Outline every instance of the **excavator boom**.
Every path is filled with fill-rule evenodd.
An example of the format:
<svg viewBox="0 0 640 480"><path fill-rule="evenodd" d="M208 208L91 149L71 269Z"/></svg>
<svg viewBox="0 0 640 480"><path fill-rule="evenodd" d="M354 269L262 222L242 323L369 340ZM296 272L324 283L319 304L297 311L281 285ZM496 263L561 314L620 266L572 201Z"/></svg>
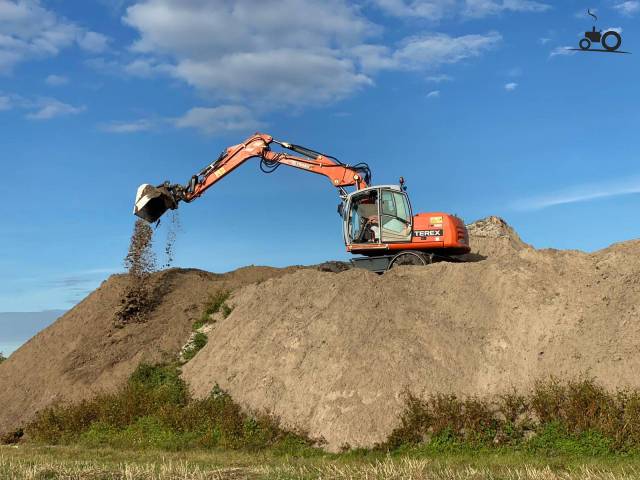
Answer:
<svg viewBox="0 0 640 480"><path fill-rule="evenodd" d="M256 157L260 158L260 167L266 173L271 173L281 165L285 165L327 177L336 188L340 189L342 195L346 195L345 187L354 186L358 189L366 188L371 178L369 167L365 164L351 166L343 163L335 158L304 147L274 140L270 135L257 133L242 143L226 148L216 161L208 165L190 179L186 185L166 183L158 186L144 184L139 187L134 208L134 214L151 223L157 221L168 209L176 209L180 201L190 202L198 198L208 189L248 160ZM282 152L277 152L270 149L272 143L302 155L297 156Z"/></svg>

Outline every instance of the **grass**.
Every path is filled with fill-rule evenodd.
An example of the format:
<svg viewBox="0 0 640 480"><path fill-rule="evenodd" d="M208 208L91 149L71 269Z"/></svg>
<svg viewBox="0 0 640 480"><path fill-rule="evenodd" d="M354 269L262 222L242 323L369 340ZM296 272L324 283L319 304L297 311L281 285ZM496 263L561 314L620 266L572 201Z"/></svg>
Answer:
<svg viewBox="0 0 640 480"><path fill-rule="evenodd" d="M243 411L221 388L215 387L206 399L192 399L176 364L152 365L141 364L119 391L73 405L56 405L41 412L25 430L29 441L0 449L0 478L9 471L22 472L10 478L341 478L510 479L624 479L640 477L639 392L626 390L610 393L590 379L562 383L555 380L538 383L529 395L509 394L491 402L473 397L460 399L453 395L436 395L425 398L406 395L406 407L399 424L386 441L371 449L350 450L333 455L314 447L304 434L285 431L273 417Z"/></svg>
<svg viewBox="0 0 640 480"><path fill-rule="evenodd" d="M197 353L207 344L208 338L206 334L202 332L196 332L186 348L184 350L182 354L182 358L186 362L194 358Z"/></svg>
<svg viewBox="0 0 640 480"><path fill-rule="evenodd" d="M0 478L23 479L125 479L140 480L163 479L310 479L314 478L335 479L389 479L470 480L490 479L537 480L626 480L640 476L640 458L617 457L604 461L600 458L564 456L549 459L520 452L468 453L431 454L415 450L392 454L384 454L377 452L353 452L345 454L322 454L310 457L285 455L270 450L258 452L213 449L172 452L149 449L127 450L107 448L95 449L77 446L47 447L31 445L22 445L18 447L0 447Z"/></svg>
<svg viewBox="0 0 640 480"><path fill-rule="evenodd" d="M6 358L2 352L0 352L0 363L4 362L6 359Z"/></svg>
<svg viewBox="0 0 640 480"><path fill-rule="evenodd" d="M234 309L226 303L231 293L230 291L222 290L211 296L206 304L200 319L194 322L192 329L195 332L188 345L184 350L182 354L183 361L187 362L193 358L208 342L208 338L206 334L200 331L204 326L215 321L210 317L217 313L221 313L223 318L227 318Z"/></svg>
<svg viewBox="0 0 640 480"><path fill-rule="evenodd" d="M232 308L226 303L232 292L225 290L221 290L212 295L207 302L200 319L195 322L193 326L195 332L211 321L211 316L220 312L225 319L231 312Z"/></svg>
<svg viewBox="0 0 640 480"><path fill-rule="evenodd" d="M640 453L640 392L627 390L610 393L590 378L562 383L555 380L538 383L528 397L512 392L493 401L472 397L460 399L453 395L434 395L423 399L406 394L406 407L396 428L385 441L375 447L371 452L388 453L415 451L430 454L501 452L521 452L550 457L561 455L597 456L634 455ZM119 391L75 404L58 404L40 412L26 430L27 437L40 444L61 445L110 446L116 448L158 448L171 451L205 448L219 448L260 450L271 449L297 455L314 455L319 453L301 432L288 432L280 428L278 420L265 414L244 412L227 394L216 386L206 399L193 399L180 375L179 364L146 365L142 363Z"/></svg>

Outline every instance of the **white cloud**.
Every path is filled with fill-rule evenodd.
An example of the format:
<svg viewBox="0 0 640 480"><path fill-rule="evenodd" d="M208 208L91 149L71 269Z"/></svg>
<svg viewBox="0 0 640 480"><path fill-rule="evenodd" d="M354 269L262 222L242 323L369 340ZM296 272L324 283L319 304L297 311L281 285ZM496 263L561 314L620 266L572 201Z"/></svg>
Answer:
<svg viewBox="0 0 640 480"><path fill-rule="evenodd" d="M514 208L518 210L536 210L558 205L575 203L624 195L635 194L640 193L640 177L636 177L617 180L603 181L596 183L579 185L566 188L562 190L538 196L528 198L518 201L514 204Z"/></svg>
<svg viewBox="0 0 640 480"><path fill-rule="evenodd" d="M130 0L98 0L98 2L108 9L111 14L116 15L120 14L123 9L127 4L131 3Z"/></svg>
<svg viewBox="0 0 640 480"><path fill-rule="evenodd" d="M87 51L91 53L99 53L103 52L108 49L109 38L102 34L95 32L89 31L87 32L82 32L77 39L78 44L82 49Z"/></svg>
<svg viewBox="0 0 640 480"><path fill-rule="evenodd" d="M124 66L124 71L128 74L133 76L146 78L148 77L152 77L159 74L170 74L173 72L173 68L169 65L155 61L153 58L137 58Z"/></svg>
<svg viewBox="0 0 640 480"><path fill-rule="evenodd" d="M56 99L50 98L42 99L37 102L37 110L26 115L26 118L34 120L47 120L62 116L75 115L85 111L86 107L82 106L76 107L62 102Z"/></svg>
<svg viewBox="0 0 640 480"><path fill-rule="evenodd" d="M111 133L134 133L153 130L158 127L158 122L151 119L141 119L128 122L113 122L101 125L100 130Z"/></svg>
<svg viewBox="0 0 640 480"><path fill-rule="evenodd" d="M551 51L549 57L551 58L557 56L566 56L575 54L576 52L573 47L567 46L560 46L555 48L555 49Z"/></svg>
<svg viewBox="0 0 640 480"><path fill-rule="evenodd" d="M486 51L495 47L502 40L502 36L496 32L490 32L485 35L474 34L454 37L444 34L438 34L414 37L406 41L405 45L393 54L394 59L399 65L411 68L431 68L446 64L455 63L468 58L477 57Z"/></svg>
<svg viewBox="0 0 640 480"><path fill-rule="evenodd" d="M518 83L514 82L510 82L504 85L504 89L507 91L515 91L518 86Z"/></svg>
<svg viewBox="0 0 640 480"><path fill-rule="evenodd" d="M519 77L523 75L523 69L520 67L513 67L506 72L506 76L514 78Z"/></svg>
<svg viewBox="0 0 640 480"><path fill-rule="evenodd" d="M258 2L251 0L210 2L205 0L146 0L129 7L123 21L139 32L139 37L132 47L133 51L143 54L147 63L162 64L165 71L193 86L225 100L251 98L256 101L278 102L282 105L319 104L339 99L372 82L367 76L357 71L349 49L380 29L361 15L356 7L343 0L265 0ZM145 64L130 65L130 70L145 71ZM159 61L160 57L171 60L169 64Z"/></svg>
<svg viewBox="0 0 640 480"><path fill-rule="evenodd" d="M345 0L188 0L139 0L127 8L123 21L138 33L130 48L133 57L127 62L99 57L86 61L88 65L106 72L142 77L165 76L177 79L193 87L211 101L223 103L218 106L194 108L178 119L165 119L159 122L181 128L196 128L208 134L233 130L254 130L260 125L254 112L268 113L272 110L331 104L373 84L375 73L383 70L430 71L427 80L436 83L452 80L449 76L436 72L440 66L478 57L498 45L503 38L496 32L457 36L435 33L405 38L393 47L376 43L382 28L363 16L362 4ZM100 126L102 130L118 133L136 132L153 129L160 124L156 121L114 122ZM434 0L430 2L416 0L408 5L417 12L424 12L424 8L444 8L461 0ZM407 2L389 0L384 8L396 8Z"/></svg>
<svg viewBox="0 0 640 480"><path fill-rule="evenodd" d="M609 27L603 30L606 32L607 31L613 31L619 33L617 34L622 34L623 30L622 27Z"/></svg>
<svg viewBox="0 0 640 480"><path fill-rule="evenodd" d="M63 18L58 17L55 13L43 7L39 0L0 0L0 73L10 73L17 64L25 60L57 55L63 49L78 43L87 36L93 33Z"/></svg>
<svg viewBox="0 0 640 480"><path fill-rule="evenodd" d="M500 34L452 36L441 34L425 35L407 38L394 49L371 41L382 29L364 16L358 4L344 0L223 0L216 2L202 0L141 0L128 8L124 19L125 23L137 30L139 35L130 49L140 57L123 67L126 73L137 76L168 75L181 80L212 97L225 102L241 102L252 107L280 108L325 104L344 98L373 83L372 73L382 70L414 70L432 68L480 55L500 41ZM435 0L431 2L411 1L408 7L418 9L453 4L459 0ZM387 1L385 8L396 8L405 2Z"/></svg>
<svg viewBox="0 0 640 480"><path fill-rule="evenodd" d="M427 97L428 98L439 98L441 92L438 90L433 90L435 91L431 91L426 95Z"/></svg>
<svg viewBox="0 0 640 480"><path fill-rule="evenodd" d="M356 47L354 50L360 61L364 70L369 71L388 69L433 69L445 64L452 64L466 59L480 56L485 52L497 46L502 41L502 36L496 32L490 32L484 35L474 34L455 37L444 34L433 34L409 38L404 41L402 46L394 51L386 47L367 45Z"/></svg>
<svg viewBox="0 0 640 480"><path fill-rule="evenodd" d="M307 51L296 49L280 49L267 52L237 52L232 55L221 57L216 63L208 60L186 59L180 62L174 69L174 75L195 87L219 96L238 100L247 98L258 103L277 102L280 106L328 103L346 97L361 87L372 84L372 80L365 75L356 71L353 62L346 58L339 58L325 51Z"/></svg>
<svg viewBox="0 0 640 480"><path fill-rule="evenodd" d="M478 18L488 17L487 16L500 14L504 12L536 12L534 13L544 12L552 8L549 4L531 0L466 0L463 15L467 17Z"/></svg>
<svg viewBox="0 0 640 480"><path fill-rule="evenodd" d="M480 18L500 14L504 12L542 12L551 9L550 5L539 1L529 0L372 0L384 12L397 17L416 17L428 19L434 21L438 21L446 17L452 17L459 16L469 18Z"/></svg>
<svg viewBox="0 0 640 480"><path fill-rule="evenodd" d="M445 74L440 74L436 75L433 75L425 77L427 81L435 83L441 83L451 81L454 79L450 76Z"/></svg>
<svg viewBox="0 0 640 480"><path fill-rule="evenodd" d="M640 12L640 1L634 0L628 0L630 1L625 1L617 4L613 7L617 10L622 14L628 16L632 16Z"/></svg>
<svg viewBox="0 0 640 480"><path fill-rule="evenodd" d="M249 133L258 129L261 127L261 123L255 119L251 110L245 107L237 105L222 105L222 106L207 108L202 107L192 108L181 117L174 119L175 126L179 128L194 128L208 135L213 135L230 131L240 131Z"/></svg>
<svg viewBox="0 0 640 480"><path fill-rule="evenodd" d="M93 57L87 59L83 62L86 66L102 73L112 75L118 76L122 76L122 72L127 69L122 64L115 60L102 57Z"/></svg>
<svg viewBox="0 0 640 480"><path fill-rule="evenodd" d="M9 110L13 108L13 104L12 99L8 96L0 95L0 111L4 111Z"/></svg>
<svg viewBox="0 0 640 480"><path fill-rule="evenodd" d="M45 80L45 84L52 86L58 86L65 85L69 83L69 81L68 77L52 74L48 76L47 76Z"/></svg>
<svg viewBox="0 0 640 480"><path fill-rule="evenodd" d="M375 0L376 5L385 12L394 16L403 17L418 17L431 19L436 21L450 15L456 10L457 4L457 0Z"/></svg>
<svg viewBox="0 0 640 480"><path fill-rule="evenodd" d="M100 125L99 129L107 133L126 134L153 131L168 126L178 128L192 128L208 135L214 135L234 131L239 131L247 133L260 129L262 125L254 116L252 111L246 107L238 105L222 105L215 107L198 107L190 109L182 116L175 118L146 118L130 121L116 121Z"/></svg>
<svg viewBox="0 0 640 480"><path fill-rule="evenodd" d="M551 41L551 39L546 37L544 37L539 39L539 43L542 45L545 45Z"/></svg>

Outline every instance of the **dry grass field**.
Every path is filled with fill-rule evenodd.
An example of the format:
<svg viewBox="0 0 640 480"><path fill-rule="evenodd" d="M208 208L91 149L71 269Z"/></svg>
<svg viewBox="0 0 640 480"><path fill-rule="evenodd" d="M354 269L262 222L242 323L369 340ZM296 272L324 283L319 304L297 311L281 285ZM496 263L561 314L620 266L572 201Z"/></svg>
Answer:
<svg viewBox="0 0 640 480"><path fill-rule="evenodd" d="M244 452L215 451L201 452L194 451L173 453L157 451L128 451L108 449L85 449L77 447L41 447L22 445L16 447L0 447L0 478L21 480L68 479L179 480L230 479L402 479L455 480L497 479L514 480L623 480L640 478L640 457L581 458L577 457L544 458L517 454L483 453L471 455L459 454L428 456L415 452L391 456L363 454L321 455L306 457L277 456L266 452L253 454Z"/></svg>

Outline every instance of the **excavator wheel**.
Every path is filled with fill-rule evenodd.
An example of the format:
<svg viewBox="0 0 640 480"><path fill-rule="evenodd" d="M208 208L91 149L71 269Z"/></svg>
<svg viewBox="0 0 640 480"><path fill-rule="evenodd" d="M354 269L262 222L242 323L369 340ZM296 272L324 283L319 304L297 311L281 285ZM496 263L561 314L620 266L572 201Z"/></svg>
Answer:
<svg viewBox="0 0 640 480"><path fill-rule="evenodd" d="M406 251L402 251L393 257L389 264L387 271L397 266L424 266L433 263L434 254L430 254L408 250Z"/></svg>

